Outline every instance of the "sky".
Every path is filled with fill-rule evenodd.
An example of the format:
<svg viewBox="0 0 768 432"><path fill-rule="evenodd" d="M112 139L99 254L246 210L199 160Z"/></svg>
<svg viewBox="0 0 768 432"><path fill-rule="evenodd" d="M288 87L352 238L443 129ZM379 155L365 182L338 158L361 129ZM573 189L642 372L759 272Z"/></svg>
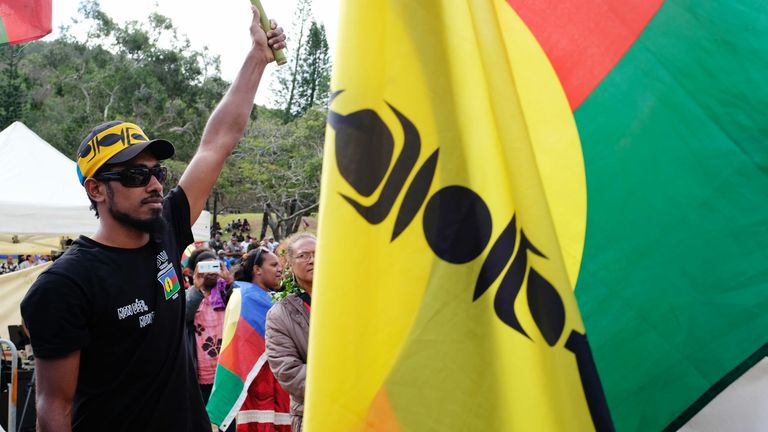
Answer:
<svg viewBox="0 0 768 432"><path fill-rule="evenodd" d="M156 11L170 18L180 33L186 35L190 40L192 47L199 50L207 46L210 52L220 56L222 77L229 81L233 80L250 46L250 37L248 31L250 23L250 0L221 0L214 2L171 0L100 0L101 9L117 22L146 19L149 14ZM317 20L325 25L331 54L334 53L337 29L339 0L313 0L313 14ZM294 17L296 0L261 0L267 15L286 29L290 49L291 34L290 30ZM50 40L58 37L60 26L72 24L72 18L79 18L78 9L80 0L53 0L53 32L43 40ZM257 93L256 102L261 105L270 105L273 71L277 66L273 64L269 67Z"/></svg>

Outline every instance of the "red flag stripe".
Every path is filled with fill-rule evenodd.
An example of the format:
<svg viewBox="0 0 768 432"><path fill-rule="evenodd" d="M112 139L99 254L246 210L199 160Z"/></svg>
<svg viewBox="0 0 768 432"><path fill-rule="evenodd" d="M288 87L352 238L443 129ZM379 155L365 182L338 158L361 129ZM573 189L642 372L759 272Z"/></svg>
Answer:
<svg viewBox="0 0 768 432"><path fill-rule="evenodd" d="M535 36L550 60L563 86L572 109L575 111L578 107L618 62L639 36L663 3L663 0L584 0L576 2L564 2L557 0L507 0Z"/></svg>
<svg viewBox="0 0 768 432"><path fill-rule="evenodd" d="M21 43L41 38L51 32L52 28L52 11L51 0L5 0L0 5L0 17L5 28L8 39L8 43L13 44Z"/></svg>
<svg viewBox="0 0 768 432"><path fill-rule="evenodd" d="M219 358L219 364L244 380L251 370L255 361L265 352L265 345L263 337L246 321L241 318L238 322L235 335L228 345L237 344L238 350L231 350L223 349Z"/></svg>

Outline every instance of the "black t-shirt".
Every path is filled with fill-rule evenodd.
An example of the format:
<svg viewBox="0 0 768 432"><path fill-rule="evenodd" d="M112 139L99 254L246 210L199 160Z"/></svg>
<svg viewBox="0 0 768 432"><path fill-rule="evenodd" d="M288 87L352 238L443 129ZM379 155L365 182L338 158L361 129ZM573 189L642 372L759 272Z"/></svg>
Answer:
<svg viewBox="0 0 768 432"><path fill-rule="evenodd" d="M146 245L136 249L124 249L106 246L81 236L64 255L36 280L21 304L22 316L30 331L34 353L38 358L53 359L80 349L80 366L72 417L73 431L210 431L211 427L202 399L185 337L184 318L185 299L181 278L180 254L192 242L189 203L182 189L178 186L164 198L163 215L169 228Z"/></svg>

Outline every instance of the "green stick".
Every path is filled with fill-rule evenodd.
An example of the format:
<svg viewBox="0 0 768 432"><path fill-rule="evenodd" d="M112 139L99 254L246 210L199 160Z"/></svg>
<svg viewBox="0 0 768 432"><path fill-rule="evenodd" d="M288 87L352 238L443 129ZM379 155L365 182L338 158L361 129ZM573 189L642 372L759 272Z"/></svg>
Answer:
<svg viewBox="0 0 768 432"><path fill-rule="evenodd" d="M271 25L269 20L260 1L258 0L251 0L251 3L256 6L259 11L260 15L260 24L263 30L267 32L271 31ZM282 49L274 50L273 48L273 52L275 60L278 65L284 65L287 61Z"/></svg>

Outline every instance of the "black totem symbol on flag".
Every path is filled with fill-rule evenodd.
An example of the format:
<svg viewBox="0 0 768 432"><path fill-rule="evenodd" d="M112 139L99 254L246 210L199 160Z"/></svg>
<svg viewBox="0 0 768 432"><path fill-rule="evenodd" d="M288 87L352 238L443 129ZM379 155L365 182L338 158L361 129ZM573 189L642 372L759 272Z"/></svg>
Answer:
<svg viewBox="0 0 768 432"><path fill-rule="evenodd" d="M330 110L328 122L336 131L336 155L339 171L344 179L363 197L371 196L385 178L394 149L394 140L390 131L375 111L366 109L343 116ZM421 143L419 134L413 123L393 107L389 105L403 127L405 138L403 147L377 201L369 206L365 206L350 197L342 195L367 222L376 225L385 220L415 166L421 151ZM408 188L395 222L391 240L394 241L410 224L423 203L434 175L438 157L437 149L422 165Z"/></svg>
<svg viewBox="0 0 768 432"><path fill-rule="evenodd" d="M378 201L366 207L353 198L341 195L369 224L378 225L387 218L401 192L407 190L396 218L391 239L392 243L408 227L426 201L423 217L423 232L430 248L440 259L453 264L465 264L480 256L492 238L492 219L488 207L480 195L467 187L456 185L443 187L426 200L438 161L439 149L434 151L418 169L410 185L405 185L421 153L421 140L418 130L412 122L392 105L387 104L397 118L404 131L403 147L390 172L390 164L394 151L394 140L391 131L375 111L366 108L343 116L331 110L327 121L336 132L335 145L336 160L340 175L363 197L370 197L384 181ZM510 264L494 297L494 310L500 320L515 331L532 340L521 324L514 310L514 305L527 277L527 303L534 321L547 344L554 348L565 330L566 309L557 289L528 263L530 255L547 258L530 240L518 225L514 214L507 226L495 241L479 272L472 301L478 300ZM586 336L573 329L563 347L575 355L580 376L593 422L598 431L613 431L613 426ZM335 92L331 100L341 93Z"/></svg>

